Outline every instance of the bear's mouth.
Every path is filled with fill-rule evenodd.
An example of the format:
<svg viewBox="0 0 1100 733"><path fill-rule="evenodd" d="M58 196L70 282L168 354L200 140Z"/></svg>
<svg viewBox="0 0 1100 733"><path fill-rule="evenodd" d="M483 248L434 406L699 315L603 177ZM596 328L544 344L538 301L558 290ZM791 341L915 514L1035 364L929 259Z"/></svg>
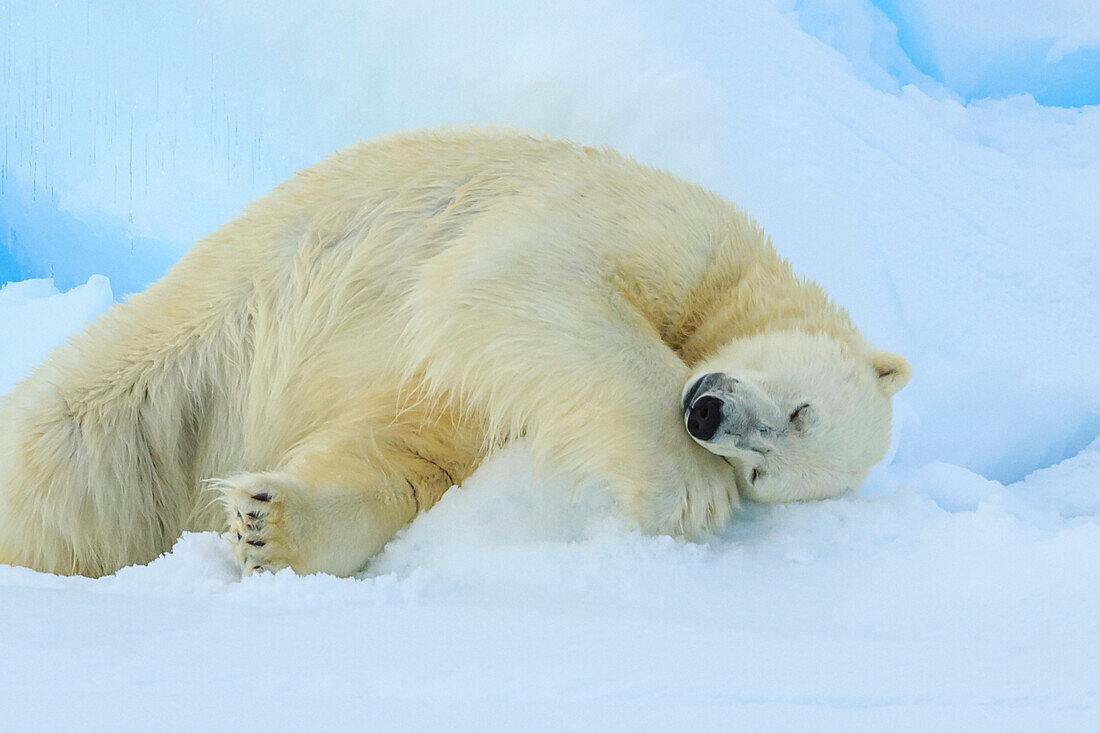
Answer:
<svg viewBox="0 0 1100 733"><path fill-rule="evenodd" d="M759 466L761 459L770 452L770 446L747 439L744 433L751 429L753 435L762 434L762 423L757 419L748 424L742 411L737 407L735 394L719 389L713 378L709 381L704 378L695 381L685 393L683 398L684 422L686 430L693 440L711 453L720 457L733 469L738 490L742 494L751 491L757 480L763 473ZM714 377L726 375L707 375Z"/></svg>
<svg viewBox="0 0 1100 733"><path fill-rule="evenodd" d="M741 496L745 496L752 491L758 478L763 475L763 471L757 467L750 468L738 458L730 456L720 456L733 470L738 491Z"/></svg>

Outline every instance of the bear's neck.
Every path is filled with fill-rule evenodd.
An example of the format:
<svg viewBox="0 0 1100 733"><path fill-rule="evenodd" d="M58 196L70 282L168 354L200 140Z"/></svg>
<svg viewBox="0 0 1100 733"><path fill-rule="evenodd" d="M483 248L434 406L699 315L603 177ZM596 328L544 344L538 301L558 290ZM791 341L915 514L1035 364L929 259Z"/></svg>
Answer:
<svg viewBox="0 0 1100 733"><path fill-rule="evenodd" d="M860 337L846 312L831 301L819 285L796 277L786 262L769 252L767 256L747 262L714 263L704 278L687 296L684 313L701 314L685 320L670 343L690 367L708 358L728 342L770 332L791 331L826 334L846 341L857 342Z"/></svg>

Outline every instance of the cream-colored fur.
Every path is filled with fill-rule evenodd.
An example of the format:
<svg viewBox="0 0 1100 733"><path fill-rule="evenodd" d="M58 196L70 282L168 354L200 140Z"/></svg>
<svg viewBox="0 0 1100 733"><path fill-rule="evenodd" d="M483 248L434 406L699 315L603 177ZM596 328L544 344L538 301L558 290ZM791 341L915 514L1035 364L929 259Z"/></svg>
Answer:
<svg viewBox="0 0 1100 733"><path fill-rule="evenodd" d="M679 396L699 365L760 334L774 334L771 359L783 361L787 334L814 334L844 355L845 376L870 352L848 319L817 286L796 279L760 230L738 209L710 193L616 154L502 130L463 130L398 135L354 146L293 177L194 248L162 281L103 316L6 397L0 411L0 560L52 572L98 575L157 557L184 530L226 529L244 573L289 566L300 572L354 573L400 528L471 472L496 444L526 434L538 465L609 482L627 511L648 531L697 535L723 526L745 485L744 468L696 445L684 431ZM846 434L829 443L853 478L881 456L888 427L888 403L877 405L870 446L859 455L842 449ZM868 355L860 384L874 390L875 374ZM779 498L800 498L796 479Z"/></svg>

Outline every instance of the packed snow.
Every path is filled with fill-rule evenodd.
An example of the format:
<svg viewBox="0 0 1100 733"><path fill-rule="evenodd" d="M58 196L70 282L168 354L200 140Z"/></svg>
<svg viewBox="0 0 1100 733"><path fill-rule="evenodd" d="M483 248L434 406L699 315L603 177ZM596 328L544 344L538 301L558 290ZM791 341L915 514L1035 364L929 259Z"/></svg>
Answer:
<svg viewBox="0 0 1100 733"><path fill-rule="evenodd" d="M617 148L710 187L756 215L797 270L824 284L876 344L905 354L915 367L914 381L896 397L894 446L856 497L773 508L749 503L724 533L703 544L642 535L623 518L602 486L574 486L567 476L533 476L522 443L511 447L414 522L357 579L269 574L240 580L216 534L188 534L160 560L101 579L65 578L0 566L0 717L6 729L186 729L214 725L477 729L841 729L1082 730L1100 727L1100 211L1100 106L1053 108L1026 94L975 96L971 80L1007 78L1002 54L1046 44L1034 67L1015 74L1021 92L1061 59L1086 59L1097 48L1095 15L1074 13L1075 3L1015 3L972 36L950 26L949 2L911 2L930 28L922 40L941 66L913 57L913 22L900 28L896 3L833 0L678 3L564 2L537 9L518 4L326 3L277 12L246 2L60 4L0 0L0 117L5 122L0 185L0 297L0 394L8 390L57 346L121 297L154 281L189 245L291 172L358 138L432 124L509 124ZM963 8L979 26L980 2ZM1039 24L1021 20L1048 6Z"/></svg>

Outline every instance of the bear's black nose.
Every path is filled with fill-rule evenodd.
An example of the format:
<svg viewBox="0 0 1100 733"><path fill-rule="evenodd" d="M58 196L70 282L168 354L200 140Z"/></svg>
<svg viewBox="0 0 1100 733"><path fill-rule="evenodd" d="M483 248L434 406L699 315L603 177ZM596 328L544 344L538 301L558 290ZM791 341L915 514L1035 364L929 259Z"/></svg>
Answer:
<svg viewBox="0 0 1100 733"><path fill-rule="evenodd" d="M686 424L689 434L698 440L707 441L713 438L722 420L722 402L719 398L709 395L698 399L688 410Z"/></svg>

